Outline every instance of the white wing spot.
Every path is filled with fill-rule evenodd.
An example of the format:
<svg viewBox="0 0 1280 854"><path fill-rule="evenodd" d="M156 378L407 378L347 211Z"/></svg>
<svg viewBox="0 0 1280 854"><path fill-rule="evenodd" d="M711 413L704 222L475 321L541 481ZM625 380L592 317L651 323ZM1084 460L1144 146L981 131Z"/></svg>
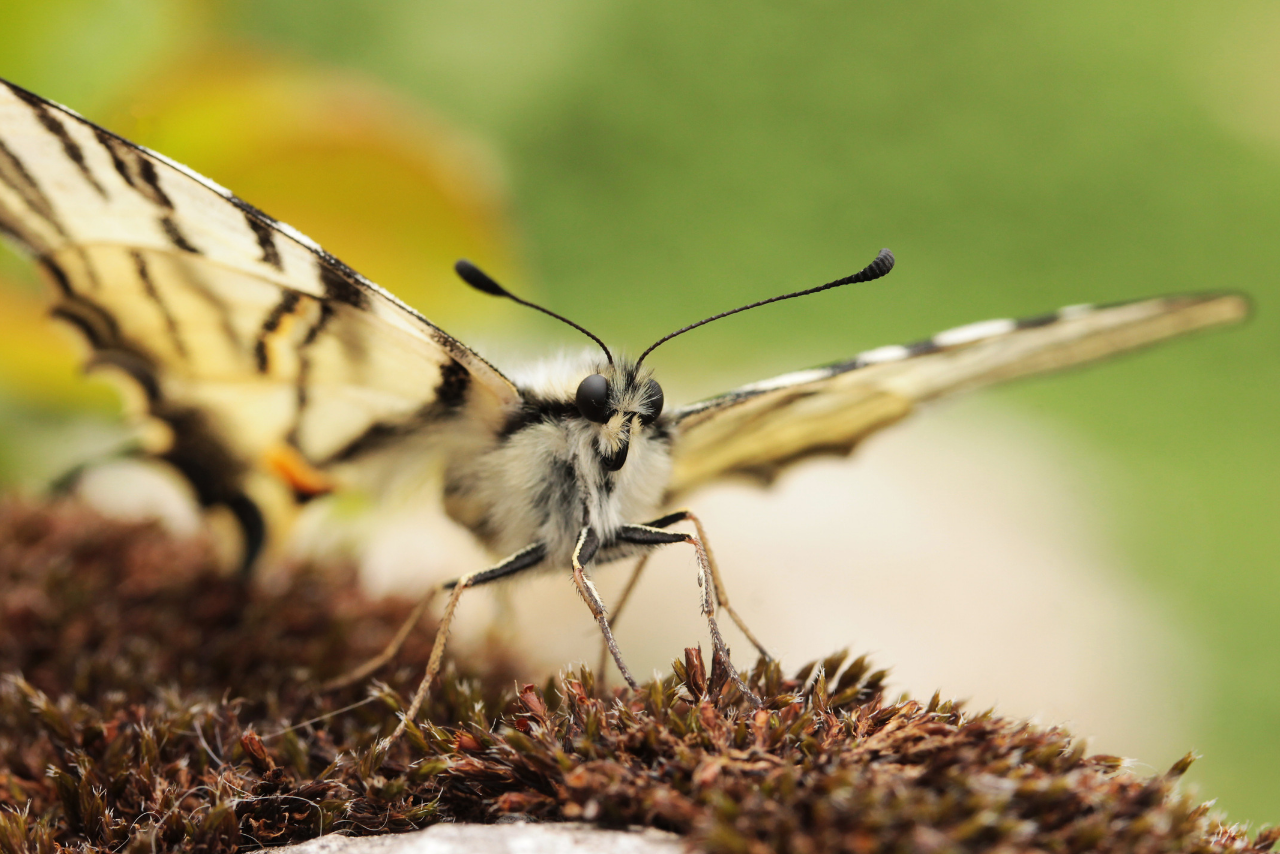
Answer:
<svg viewBox="0 0 1280 854"><path fill-rule="evenodd" d="M310 238L287 223L278 220L273 224L284 234L305 247L317 253L323 252L320 246Z"/></svg>
<svg viewBox="0 0 1280 854"><path fill-rule="evenodd" d="M885 362L896 361L908 358L911 354L909 348L902 345L888 345L859 354L857 362L864 365L875 364Z"/></svg>
<svg viewBox="0 0 1280 854"><path fill-rule="evenodd" d="M831 371L824 368L819 368L790 373L744 386L739 391L759 392L788 387L826 378L831 375Z"/></svg>
<svg viewBox="0 0 1280 854"><path fill-rule="evenodd" d="M1068 320L1078 318L1090 314L1095 310L1093 304L1078 304L1061 308L1057 313L1059 318L1063 320Z"/></svg>
<svg viewBox="0 0 1280 854"><path fill-rule="evenodd" d="M939 333L933 337L933 342L940 347L952 347L970 343L979 340L1009 333L1015 331L1017 327L1015 321L1008 319L994 319L966 325Z"/></svg>

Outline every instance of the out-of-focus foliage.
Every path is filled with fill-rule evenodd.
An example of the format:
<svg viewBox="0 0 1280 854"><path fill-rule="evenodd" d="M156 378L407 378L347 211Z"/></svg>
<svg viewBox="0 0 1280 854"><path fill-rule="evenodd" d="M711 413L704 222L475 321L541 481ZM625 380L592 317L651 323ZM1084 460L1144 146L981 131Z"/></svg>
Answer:
<svg viewBox="0 0 1280 854"><path fill-rule="evenodd" d="M460 302L456 285L434 288L446 262L464 253L531 288L514 259L523 256L550 304L632 352L694 317L856 270L882 246L893 247L901 266L886 283L778 306L711 326L655 355L655 364L693 395L978 319L1176 290L1232 288L1252 293L1259 309L1253 324L1083 373L995 392L1004 403L1067 423L1130 474L1112 534L1128 551L1145 593L1173 612L1207 657L1194 694L1211 699L1194 747L1207 755L1191 774L1236 817L1276 818L1280 685L1273 626L1280 609L1280 436L1280 325L1271 306L1280 295L1280 132L1274 110L1280 18L1269 3L1232 0L1210 6L1141 3L876 5L862 3L480 2L237 0L217 4L2 0L0 73L195 166L318 239L345 260L465 336L511 317L489 301ZM426 118L430 110L491 146L509 181L523 241L515 248L495 211L492 171L474 148ZM24 336L0 341L0 351L41 346ZM47 403L65 399L65 382L48 381ZM5 257L0 275L22 278L24 269Z"/></svg>

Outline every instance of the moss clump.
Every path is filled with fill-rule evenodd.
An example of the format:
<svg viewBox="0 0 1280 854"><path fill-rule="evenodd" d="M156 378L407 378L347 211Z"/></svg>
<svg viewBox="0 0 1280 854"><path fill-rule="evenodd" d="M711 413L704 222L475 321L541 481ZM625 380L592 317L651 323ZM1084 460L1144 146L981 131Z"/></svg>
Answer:
<svg viewBox="0 0 1280 854"><path fill-rule="evenodd" d="M153 527L109 523L73 505L34 506L0 505L0 803L0 853L54 851L58 846L117 851L232 851L299 840L334 831L358 834L400 832L442 820L491 821L510 813L614 825L647 824L686 834L701 849L730 852L923 850L1172 851L1269 850L1280 834L1265 830L1250 840L1174 789L1188 761L1151 780L1132 775L1114 757L1090 756L1065 732L962 711L947 701L891 700L882 691L883 672L839 654L786 678L775 664L757 664L747 681L768 703L751 709L714 660L709 672L697 650L688 650L667 680L598 698L588 671L516 688L520 667L499 648L446 674L425 711L429 720L389 749L380 746L426 663L431 626L418 633L377 687L320 694L315 686L376 652L408 613L408 603L365 601L347 573L302 572L274 587L219 577L199 544L173 542Z"/></svg>

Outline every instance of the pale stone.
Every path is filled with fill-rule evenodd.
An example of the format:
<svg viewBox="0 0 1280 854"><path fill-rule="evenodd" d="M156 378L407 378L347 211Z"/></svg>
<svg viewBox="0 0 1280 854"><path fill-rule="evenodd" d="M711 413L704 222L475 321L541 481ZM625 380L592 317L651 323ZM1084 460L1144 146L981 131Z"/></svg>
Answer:
<svg viewBox="0 0 1280 854"><path fill-rule="evenodd" d="M362 837L349 837L333 834L298 844L275 849L283 854L597 854L676 854L685 850L680 836L651 828L623 830L606 830L580 823L539 823L518 822L495 825L475 824L438 824L424 830L410 833Z"/></svg>

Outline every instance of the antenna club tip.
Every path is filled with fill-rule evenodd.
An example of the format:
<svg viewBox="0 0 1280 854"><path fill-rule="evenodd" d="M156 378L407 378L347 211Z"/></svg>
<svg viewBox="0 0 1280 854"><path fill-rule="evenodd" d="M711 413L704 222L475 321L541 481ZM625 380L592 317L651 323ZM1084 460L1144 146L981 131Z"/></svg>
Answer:
<svg viewBox="0 0 1280 854"><path fill-rule="evenodd" d="M892 270L896 262L896 258L891 250L887 248L882 248L873 261L866 267L864 272L868 274L871 278L878 278L883 276Z"/></svg>
<svg viewBox="0 0 1280 854"><path fill-rule="evenodd" d="M877 255L873 261L857 273L843 280L839 280L838 284L864 283L878 279L886 275L893 269L896 259L891 250L884 248Z"/></svg>
<svg viewBox="0 0 1280 854"><path fill-rule="evenodd" d="M510 296L508 292L470 261L460 258L454 265L455 272L463 281L477 290L490 295L502 297Z"/></svg>

